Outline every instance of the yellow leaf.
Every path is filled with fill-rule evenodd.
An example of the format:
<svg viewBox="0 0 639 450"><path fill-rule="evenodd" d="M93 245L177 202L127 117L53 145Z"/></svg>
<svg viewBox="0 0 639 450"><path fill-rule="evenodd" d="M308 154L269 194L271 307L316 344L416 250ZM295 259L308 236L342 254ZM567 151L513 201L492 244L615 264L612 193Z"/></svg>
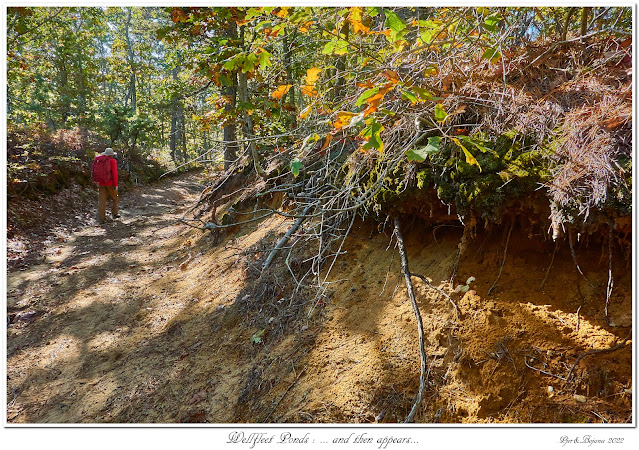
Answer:
<svg viewBox="0 0 639 450"><path fill-rule="evenodd" d="M370 29L362 23L362 8L358 7L350 8L351 12L349 18L350 23L353 25L353 31L356 33L369 34Z"/></svg>
<svg viewBox="0 0 639 450"><path fill-rule="evenodd" d="M340 129L347 125L349 125L352 118L358 114L354 113L345 111L338 111L336 114L336 119L333 125L336 129Z"/></svg>
<svg viewBox="0 0 639 450"><path fill-rule="evenodd" d="M291 8L289 7L281 7L279 11L276 13L274 14L278 17L279 17L283 18L288 16L288 10Z"/></svg>
<svg viewBox="0 0 639 450"><path fill-rule="evenodd" d="M293 85L280 85L275 91L271 93L271 97L275 99L280 99L289 91L292 86Z"/></svg>
<svg viewBox="0 0 639 450"><path fill-rule="evenodd" d="M305 79L306 84L310 85L314 85L316 81L317 81L322 70L316 67L313 67L309 69L308 68Z"/></svg>
<svg viewBox="0 0 639 450"><path fill-rule="evenodd" d="M466 159L466 162L471 165L476 165L479 169L480 172L482 172L481 166L480 165L474 156L465 147L457 138L451 138L454 143L460 147L465 155Z"/></svg>
<svg viewBox="0 0 639 450"><path fill-rule="evenodd" d="M312 104L310 105L309 105L300 112L299 117L302 119L306 119L311 111Z"/></svg>

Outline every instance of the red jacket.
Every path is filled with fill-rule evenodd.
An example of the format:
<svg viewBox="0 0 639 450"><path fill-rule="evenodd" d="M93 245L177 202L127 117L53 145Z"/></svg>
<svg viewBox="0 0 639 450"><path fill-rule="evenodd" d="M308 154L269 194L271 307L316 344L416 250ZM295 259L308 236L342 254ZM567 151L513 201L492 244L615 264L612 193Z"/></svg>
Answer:
<svg viewBox="0 0 639 450"><path fill-rule="evenodd" d="M111 166L112 176L112 182L101 184L102 183L98 183L103 186L118 186L118 180L117 161L113 158L111 156L107 156L109 158ZM106 156L107 155L99 155L95 157L97 158L102 156Z"/></svg>

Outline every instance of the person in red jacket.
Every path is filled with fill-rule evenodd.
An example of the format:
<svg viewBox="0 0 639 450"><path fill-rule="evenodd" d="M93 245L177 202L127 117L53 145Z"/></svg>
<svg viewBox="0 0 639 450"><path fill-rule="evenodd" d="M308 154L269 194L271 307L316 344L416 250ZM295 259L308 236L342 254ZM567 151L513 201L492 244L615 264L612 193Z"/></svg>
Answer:
<svg viewBox="0 0 639 450"><path fill-rule="evenodd" d="M99 186L98 219L100 223L104 223L106 219L105 217L107 198L110 197L112 201L112 205L111 212L112 218L119 218L118 207L118 176L117 163L114 158L116 155L112 148L106 148L103 153L95 157L94 164L94 178ZM106 159L108 163L106 173L104 174L104 169L100 170L100 173L96 180L96 163L99 159L104 160ZM108 169L110 164L110 172Z"/></svg>

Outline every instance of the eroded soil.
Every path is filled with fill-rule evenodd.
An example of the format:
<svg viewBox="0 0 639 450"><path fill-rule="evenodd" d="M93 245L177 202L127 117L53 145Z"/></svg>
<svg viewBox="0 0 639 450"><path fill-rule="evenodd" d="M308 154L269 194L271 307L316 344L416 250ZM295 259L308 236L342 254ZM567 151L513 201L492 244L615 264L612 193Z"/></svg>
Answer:
<svg viewBox="0 0 639 450"><path fill-rule="evenodd" d="M197 175L185 175L125 194L121 219L101 226L92 221L45 244L45 262L8 269L7 418L9 423L276 422L341 423L400 422L411 408L420 381L416 325L393 244L389 249L390 232L368 223L356 224L333 270L324 297L294 286L281 256L261 278L256 270L292 220L275 216L218 234L198 230L174 221L197 199L201 189ZM632 328L631 267L624 254L613 255L614 288L607 321L604 315L608 269L607 247L595 240L578 243L576 253L585 278L578 273L566 245L560 246L552 259L554 245L519 222L513 229L502 268L507 228L480 232L467 246L459 262L454 284L449 282L463 231L460 227L427 228L407 221L405 235L411 271L428 277L434 285L447 290L462 313L458 319L450 302L417 278L413 278L424 324L429 369L428 385L416 422L505 422L524 423L627 422L631 421L632 343L621 344ZM452 292L472 275L476 279L466 294ZM288 262L291 267L304 267L303 253L313 249L304 249ZM584 353L617 347L614 351ZM488 294L501 269L499 280Z"/></svg>

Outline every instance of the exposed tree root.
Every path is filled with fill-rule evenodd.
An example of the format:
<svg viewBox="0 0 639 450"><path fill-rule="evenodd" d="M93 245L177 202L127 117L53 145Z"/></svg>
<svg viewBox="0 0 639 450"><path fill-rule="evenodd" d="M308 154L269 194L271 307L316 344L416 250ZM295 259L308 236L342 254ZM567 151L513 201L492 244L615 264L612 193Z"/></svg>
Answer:
<svg viewBox="0 0 639 450"><path fill-rule="evenodd" d="M621 342L614 346L609 348L604 349L600 349L590 350L583 353L579 355L571 367L565 379L564 387L569 383L574 370L578 363L584 358L595 354L610 353L625 347L627 343L631 336L629 333Z"/></svg>
<svg viewBox="0 0 639 450"><path fill-rule="evenodd" d="M403 271L408 292L415 315L418 328L420 359L420 383L418 393L412 408L404 422L409 423L413 420L419 406L423 397L423 393L425 388L427 374L426 372L427 360L424 346L423 329L423 325L421 315L415 297L410 273L399 219L394 216L394 230L397 240L398 250L400 255L402 271Z"/></svg>
<svg viewBox="0 0 639 450"><path fill-rule="evenodd" d="M449 301L455 310L456 316L459 320L461 317L460 312L457 306L449 295L444 291L432 285L428 279L422 275L414 273L409 274L420 279L424 282L431 288L435 290L446 297Z"/></svg>
<svg viewBox="0 0 639 450"><path fill-rule="evenodd" d="M609 302L611 297L614 284L612 273L613 250L612 249L613 227L613 223L610 223L609 226L608 245L609 261L609 266L608 281L606 293L605 314L606 319L608 320L608 312Z"/></svg>
<svg viewBox="0 0 639 450"><path fill-rule="evenodd" d="M555 246L553 252L550 263L547 270L545 275L537 291L541 291L541 290L545 284L546 281L552 267L554 260L555 255L557 251L559 242L557 239L555 242Z"/></svg>
<svg viewBox="0 0 639 450"><path fill-rule="evenodd" d="M513 216L511 223L506 242L502 261L498 275L490 289L487 292L489 295L496 285L502 273L504 266L506 258L508 246L511 234L514 227L515 222L515 218Z"/></svg>
<svg viewBox="0 0 639 450"><path fill-rule="evenodd" d="M594 287L593 285L587 278L581 269L577 261L576 254L574 248L572 236L572 231L573 230L569 229L568 238L571 255L574 263L578 271L582 276L587 283L592 287Z"/></svg>

